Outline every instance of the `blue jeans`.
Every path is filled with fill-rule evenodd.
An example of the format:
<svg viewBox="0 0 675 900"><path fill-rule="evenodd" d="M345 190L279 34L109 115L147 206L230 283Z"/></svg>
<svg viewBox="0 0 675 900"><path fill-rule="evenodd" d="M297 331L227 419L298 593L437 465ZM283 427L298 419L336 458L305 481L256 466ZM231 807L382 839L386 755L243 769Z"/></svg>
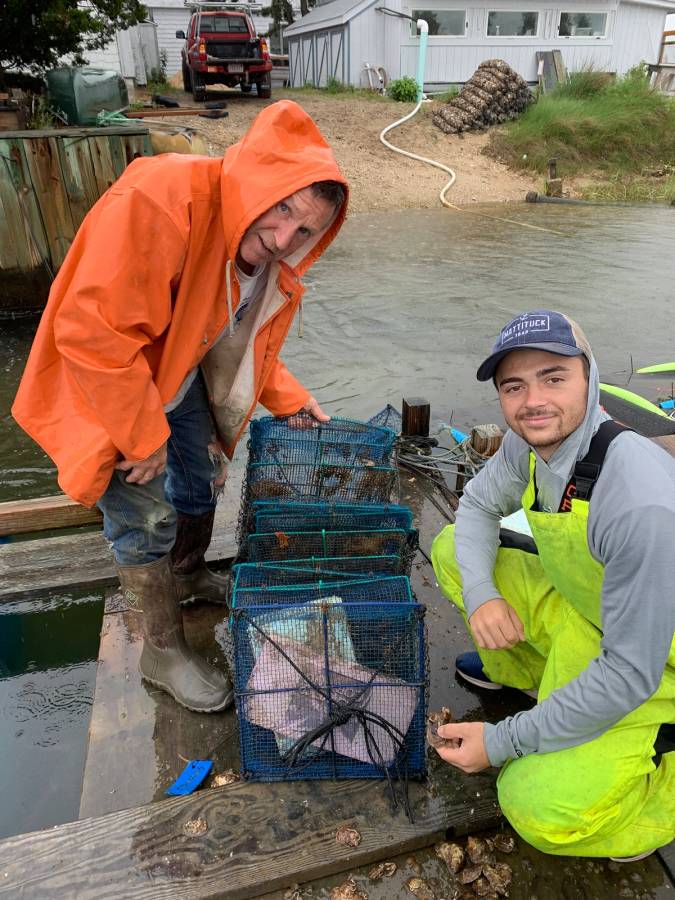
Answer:
<svg viewBox="0 0 675 900"><path fill-rule="evenodd" d="M196 516L211 512L217 503L213 483L220 464L209 450L209 444L213 439L213 427L203 378L199 372L183 401L167 417L171 432L168 442L166 472L144 485L126 483L127 472L115 471L106 491L97 504L103 513L105 538L110 542L116 562L121 566L139 565L152 562L168 554L174 545L176 534L176 512Z"/></svg>

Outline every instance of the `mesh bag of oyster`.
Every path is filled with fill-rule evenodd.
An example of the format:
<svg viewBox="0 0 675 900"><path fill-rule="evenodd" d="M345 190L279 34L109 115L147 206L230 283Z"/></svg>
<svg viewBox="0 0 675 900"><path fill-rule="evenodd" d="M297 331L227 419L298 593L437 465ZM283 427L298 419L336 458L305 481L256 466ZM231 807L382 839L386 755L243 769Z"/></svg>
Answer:
<svg viewBox="0 0 675 900"><path fill-rule="evenodd" d="M235 693L240 729L242 772L245 778L261 781L328 778L381 778L392 780L423 777L425 773L426 659L424 607L416 601L406 577L378 577L373 579L251 586L240 580L233 590L231 620L235 668Z"/></svg>

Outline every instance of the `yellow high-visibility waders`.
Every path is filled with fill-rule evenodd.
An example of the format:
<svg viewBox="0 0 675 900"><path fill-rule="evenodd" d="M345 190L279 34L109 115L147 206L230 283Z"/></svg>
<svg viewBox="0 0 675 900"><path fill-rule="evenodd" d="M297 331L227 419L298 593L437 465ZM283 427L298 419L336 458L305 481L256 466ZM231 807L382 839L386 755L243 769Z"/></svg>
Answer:
<svg viewBox="0 0 675 900"><path fill-rule="evenodd" d="M663 846L675 838L675 751L663 755L657 768L654 763L654 740L661 724L675 722L675 640L660 685L652 697L596 739L572 748L546 753L534 753L505 763L497 781L500 807L517 832L534 847L551 854L625 857ZM603 568L590 554L587 539L589 502L573 499L571 512L551 514L531 510L535 500L534 458L531 454L530 480L522 502L540 555L500 547L493 576L499 592L517 612L524 625L526 641L509 650L478 650L485 670L493 681L514 687L539 689L539 702L578 676L601 651L601 595ZM434 539L431 558L442 592L464 613L461 582L454 551L454 526L448 526ZM656 602L659 598L644 598L645 602Z"/></svg>

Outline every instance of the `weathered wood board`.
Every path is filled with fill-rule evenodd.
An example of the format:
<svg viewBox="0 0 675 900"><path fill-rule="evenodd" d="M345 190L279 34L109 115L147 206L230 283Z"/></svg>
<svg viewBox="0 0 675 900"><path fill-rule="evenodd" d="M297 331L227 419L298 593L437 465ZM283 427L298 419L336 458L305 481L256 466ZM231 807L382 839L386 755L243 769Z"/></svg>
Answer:
<svg viewBox="0 0 675 900"><path fill-rule="evenodd" d="M17 541L0 546L0 602L14 599L27 594L34 594L66 589L87 584L98 587L112 585L117 581L110 551L101 531L32 540ZM237 548L234 538L234 521L238 511L221 503L217 508L213 539L206 559L227 560L236 555Z"/></svg>
<svg viewBox="0 0 675 900"><path fill-rule="evenodd" d="M45 301L50 280L61 264L84 217L96 201L122 173L128 164L138 156L153 155L148 128L130 123L127 127L54 129L2 132L0 139L0 267L1 307L39 308Z"/></svg>
<svg viewBox="0 0 675 900"><path fill-rule="evenodd" d="M6 536L88 525L101 524L103 517L97 507L88 508L76 503L64 494L46 497L0 503L0 536Z"/></svg>
<svg viewBox="0 0 675 900"><path fill-rule="evenodd" d="M446 798L431 798L422 785L411 785L416 824L411 824L400 809L392 812L387 786L381 782L343 781L260 784L239 783L225 788L202 790L195 794L12 838L0 843L0 897L80 900L114 898L222 898L226 900L258 896L273 889L340 871L381 858L383 852L406 852L442 838L448 829L459 834L496 824L499 811L488 787L473 803L457 805L453 790ZM347 821L363 835L358 848L346 848L335 841L335 829ZM183 829L186 822L204 818L209 828L202 836L188 837ZM471 782L482 786L486 779L479 776Z"/></svg>
<svg viewBox="0 0 675 900"><path fill-rule="evenodd" d="M126 609L121 597L110 592L107 598L102 627L94 701L91 718L79 816L85 818L164 799L164 791L178 776L189 759L213 759L215 774L230 769L239 770L239 742L237 721L234 709L209 715L195 713L178 706L168 695L142 682L137 668L143 643L137 614ZM187 642L196 652L218 665L225 666L223 655L214 638L214 626L228 614L226 607L204 604L196 604L184 608L183 617Z"/></svg>

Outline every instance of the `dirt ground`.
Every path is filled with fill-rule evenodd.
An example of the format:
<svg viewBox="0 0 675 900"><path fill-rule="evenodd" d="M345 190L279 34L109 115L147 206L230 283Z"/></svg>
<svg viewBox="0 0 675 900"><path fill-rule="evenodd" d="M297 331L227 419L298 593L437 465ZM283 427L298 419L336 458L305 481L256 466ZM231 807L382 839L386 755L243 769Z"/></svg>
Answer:
<svg viewBox="0 0 675 900"><path fill-rule="evenodd" d="M380 144L379 135L384 127L412 110L414 105L360 97L322 96L315 92L276 90L272 100L287 98L298 101L312 117L334 150L337 160L351 187L351 212L412 208L433 208L439 206L439 193L449 178L443 171L394 153ZM539 188L536 180L511 171L482 153L488 139L487 133L462 137L446 135L432 124L433 103L424 105L415 118L390 133L386 138L396 146L448 165L456 171L456 181L446 197L451 203L461 205L491 202L522 202L527 191ZM212 121L197 116L161 120L193 128L205 139L212 154L219 154L242 137L259 111L271 101L260 101L254 93L244 96L237 90L217 92L210 88L208 100L227 100L228 118ZM181 105L194 105L190 94L175 94Z"/></svg>

